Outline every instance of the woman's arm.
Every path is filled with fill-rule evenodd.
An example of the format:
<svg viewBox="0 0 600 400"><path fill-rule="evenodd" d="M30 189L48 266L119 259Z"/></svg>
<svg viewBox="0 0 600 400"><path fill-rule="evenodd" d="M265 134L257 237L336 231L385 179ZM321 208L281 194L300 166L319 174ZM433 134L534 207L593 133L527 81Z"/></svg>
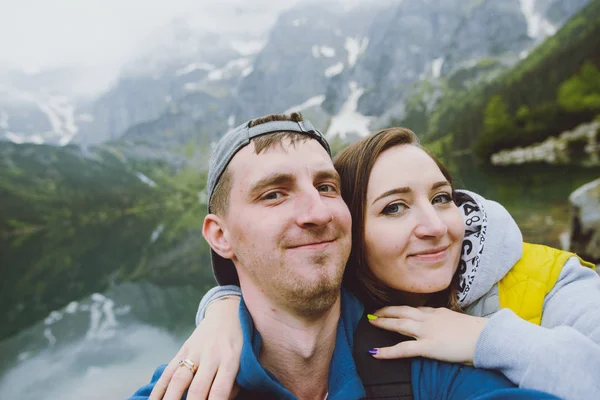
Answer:
<svg viewBox="0 0 600 400"><path fill-rule="evenodd" d="M225 286L217 286L211 289L204 295L199 304L195 320L196 326L198 326L205 316L206 311L208 307L213 301L217 300L222 299L229 296L241 296L241 290L239 286L231 285L227 285Z"/></svg>
<svg viewBox="0 0 600 400"><path fill-rule="evenodd" d="M592 270L581 265L577 258L571 258L565 265L555 286L545 299L541 327L522 319L508 309L501 310L488 319L461 314L442 308L395 306L383 308L375 313L377 317L371 321L373 325L413 337L415 341L404 341L392 347L373 349L374 357L379 359L420 356L449 362L472 363L477 367L498 370L520 387L541 390L563 398L581 399L596 398L600 390L600 277Z"/></svg>
<svg viewBox="0 0 600 400"><path fill-rule="evenodd" d="M553 289L545 298L541 327L523 320L509 310L502 310L492 316L486 325L477 343L474 359L475 367L497 369L521 387L543 390L563 398L584 399L597 398L600 388L600 277L592 270L581 265L577 258L571 258L565 264L558 281Z"/></svg>
<svg viewBox="0 0 600 400"><path fill-rule="evenodd" d="M197 327L165 369L158 380L154 379L151 389L150 400L179 400L187 389L187 400L214 399L227 399L234 391L234 385L239 366L242 343L242 334L238 314L240 298L238 287L225 286L213 288L202 298L196 318ZM179 366L179 361L188 358L199 367L194 375L188 368Z"/></svg>

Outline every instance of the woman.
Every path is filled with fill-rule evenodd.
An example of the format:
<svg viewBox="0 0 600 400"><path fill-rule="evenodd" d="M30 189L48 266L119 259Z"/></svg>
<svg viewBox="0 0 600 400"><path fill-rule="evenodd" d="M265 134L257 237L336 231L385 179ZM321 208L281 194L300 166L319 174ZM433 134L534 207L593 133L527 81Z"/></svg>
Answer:
<svg viewBox="0 0 600 400"><path fill-rule="evenodd" d="M415 337L392 347L370 350L375 358L421 356L499 370L519 386L542 390L564 398L593 398L600 386L600 278L573 254L541 246L523 244L518 227L502 207L473 193L455 191L448 170L420 146L411 130L392 128L375 133L341 151L335 159L335 165L342 179L342 192L353 218L353 247L343 283L374 313L369 318L375 326ZM211 303L206 317L165 371L151 398L161 398L181 359L190 358L199 362L200 368L192 384L193 392L206 395L212 383L211 397L221 390L230 392L234 374L215 374L217 370L236 370L241 343L234 287L226 287L209 292L201 304L199 318L209 302L221 296L230 300ZM170 386L167 396L183 392L181 382Z"/></svg>

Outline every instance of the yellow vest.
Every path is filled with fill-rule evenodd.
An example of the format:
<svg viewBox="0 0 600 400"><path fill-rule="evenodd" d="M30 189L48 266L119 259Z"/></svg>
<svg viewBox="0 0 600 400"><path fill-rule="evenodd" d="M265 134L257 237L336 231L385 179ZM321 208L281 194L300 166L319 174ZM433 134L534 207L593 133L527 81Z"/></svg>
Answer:
<svg viewBox="0 0 600 400"><path fill-rule="evenodd" d="M541 323L542 312L545 296L552 290L558 279L564 264L570 257L578 257L582 265L595 269L595 265L579 258L576 254L541 245L527 243L523 242L523 254L521 258L498 284L500 308L509 308L522 318L537 325Z"/></svg>

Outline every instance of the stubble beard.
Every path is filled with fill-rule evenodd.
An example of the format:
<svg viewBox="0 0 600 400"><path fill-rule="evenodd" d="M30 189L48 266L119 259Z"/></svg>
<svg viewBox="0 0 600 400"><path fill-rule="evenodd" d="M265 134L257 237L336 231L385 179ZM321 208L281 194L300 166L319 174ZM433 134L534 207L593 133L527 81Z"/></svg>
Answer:
<svg viewBox="0 0 600 400"><path fill-rule="evenodd" d="M282 259L275 273L271 270L268 277L258 272L255 268L251 272L253 280L262 286L265 293L289 310L293 310L298 316L311 317L321 315L332 307L340 295L345 263L338 260L331 254L321 254L312 255L305 263L313 264L313 268L317 269L317 277L307 278L300 268L296 265L288 265Z"/></svg>
<svg viewBox="0 0 600 400"><path fill-rule="evenodd" d="M334 304L340 295L342 281L344 269L344 265L338 265L338 263L334 266L328 265L334 261L331 255L319 254L311 257L310 263L319 268L319 279L315 281L311 281L307 282L306 279L298 279L291 289L292 294L288 299L288 305L295 310L300 315L307 317L320 315L330 309Z"/></svg>

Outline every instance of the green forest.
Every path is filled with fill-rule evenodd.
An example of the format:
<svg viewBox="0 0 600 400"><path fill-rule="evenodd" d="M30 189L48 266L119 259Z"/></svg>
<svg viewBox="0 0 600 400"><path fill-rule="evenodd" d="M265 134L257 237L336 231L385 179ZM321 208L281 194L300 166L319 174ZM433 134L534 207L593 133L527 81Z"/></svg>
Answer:
<svg viewBox="0 0 600 400"><path fill-rule="evenodd" d="M394 124L410 127L420 134L427 143L440 154L457 153L471 153L482 162L487 163L490 155L504 149L530 145L597 118L600 112L600 2L594 0L564 25L558 32L536 48L524 59L507 71L500 72L498 63L491 60L483 60L473 67L455 71L445 80L442 97L433 111L427 114L422 99L433 90L430 84L422 83L412 90L416 93L407 105L408 115ZM479 84L465 85L465 80L477 81L477 76L491 72L492 79L482 79Z"/></svg>

